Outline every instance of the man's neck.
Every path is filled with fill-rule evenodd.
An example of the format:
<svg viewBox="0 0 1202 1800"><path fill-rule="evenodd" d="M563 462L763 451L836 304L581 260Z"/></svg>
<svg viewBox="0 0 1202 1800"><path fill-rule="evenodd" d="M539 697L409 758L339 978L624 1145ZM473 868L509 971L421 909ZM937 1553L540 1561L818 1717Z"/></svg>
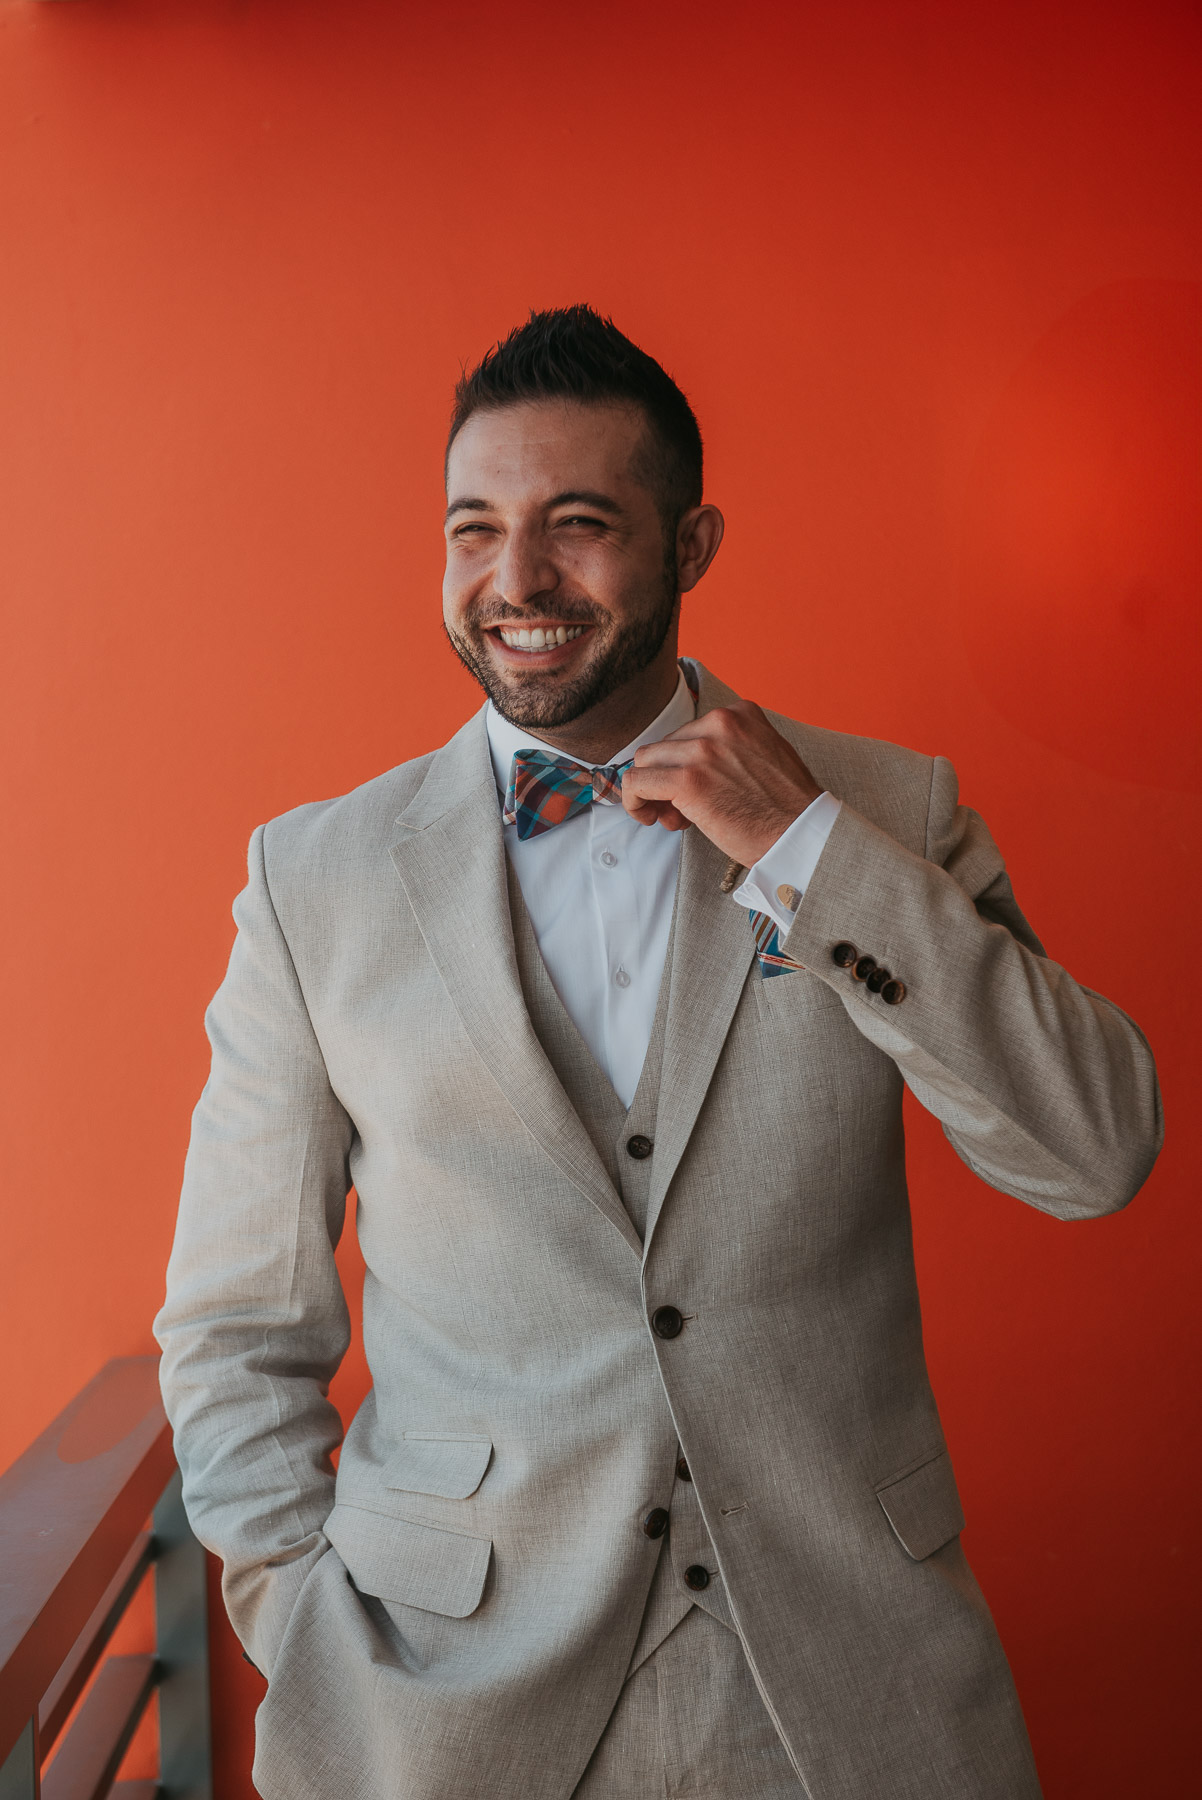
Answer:
<svg viewBox="0 0 1202 1800"><path fill-rule="evenodd" d="M674 644L665 647L653 662L637 676L576 719L551 729L538 728L538 738L563 754L587 763L607 764L618 751L643 732L665 708L675 692L680 677Z"/></svg>

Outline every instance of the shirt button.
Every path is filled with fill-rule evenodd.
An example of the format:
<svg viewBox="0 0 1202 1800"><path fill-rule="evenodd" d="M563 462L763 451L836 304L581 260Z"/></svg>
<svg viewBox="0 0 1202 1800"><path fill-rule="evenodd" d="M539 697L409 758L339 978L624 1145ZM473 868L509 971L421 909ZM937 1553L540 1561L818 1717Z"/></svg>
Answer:
<svg viewBox="0 0 1202 1800"><path fill-rule="evenodd" d="M617 865L618 859L609 849L605 849L601 854L599 860L606 868L611 868Z"/></svg>
<svg viewBox="0 0 1202 1800"><path fill-rule="evenodd" d="M669 1517L667 1510L661 1507L656 1507L649 1511L642 1521L642 1528L646 1536L652 1539L657 1539L663 1536L668 1527Z"/></svg>
<svg viewBox="0 0 1202 1800"><path fill-rule="evenodd" d="M623 967L619 967L614 974L614 982L620 988L624 989L629 987L631 983L631 978L629 974Z"/></svg>

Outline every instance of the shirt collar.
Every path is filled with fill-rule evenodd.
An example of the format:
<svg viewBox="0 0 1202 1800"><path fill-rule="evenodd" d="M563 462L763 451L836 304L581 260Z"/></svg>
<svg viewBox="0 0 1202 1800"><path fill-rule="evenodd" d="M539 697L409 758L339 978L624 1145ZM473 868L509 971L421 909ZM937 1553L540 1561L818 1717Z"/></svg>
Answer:
<svg viewBox="0 0 1202 1800"><path fill-rule="evenodd" d="M508 787L513 755L532 746L541 747L555 754L564 754L530 731L515 725L500 714L490 700L486 708L486 727L496 783L502 797ZM696 717L696 707L693 695L681 669L675 692L660 714L634 739L615 753L605 765L574 758L585 767L598 767L618 765L630 760L639 747L662 739Z"/></svg>

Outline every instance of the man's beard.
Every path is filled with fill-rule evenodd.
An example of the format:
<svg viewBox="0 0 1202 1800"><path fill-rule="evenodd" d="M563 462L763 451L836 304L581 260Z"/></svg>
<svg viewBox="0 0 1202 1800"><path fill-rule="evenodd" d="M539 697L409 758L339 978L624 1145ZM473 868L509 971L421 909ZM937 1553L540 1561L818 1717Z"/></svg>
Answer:
<svg viewBox="0 0 1202 1800"><path fill-rule="evenodd" d="M662 648L674 619L679 598L674 564L669 581L668 574L655 604L646 615L618 627L595 660L571 680L550 682L535 669L502 674L492 664L484 650L444 626L451 646L462 663L480 684L499 713L518 727L534 731L558 728L575 720L619 690L651 664ZM565 625L588 624L594 627L593 642L599 642L611 616L583 600L562 608L539 608L538 619ZM470 610L464 624L478 640L484 627L505 623L519 629L523 622L522 608L505 607L484 617Z"/></svg>

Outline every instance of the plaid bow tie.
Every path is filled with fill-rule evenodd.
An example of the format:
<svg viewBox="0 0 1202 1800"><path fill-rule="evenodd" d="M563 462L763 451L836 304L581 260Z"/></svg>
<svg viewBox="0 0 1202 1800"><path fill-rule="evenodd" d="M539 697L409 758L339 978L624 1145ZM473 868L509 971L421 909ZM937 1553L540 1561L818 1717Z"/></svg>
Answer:
<svg viewBox="0 0 1202 1800"><path fill-rule="evenodd" d="M503 809L504 822L516 825L519 839L523 840L545 833L596 803L621 805L621 780L631 762L594 769L564 757L533 749L514 754Z"/></svg>

